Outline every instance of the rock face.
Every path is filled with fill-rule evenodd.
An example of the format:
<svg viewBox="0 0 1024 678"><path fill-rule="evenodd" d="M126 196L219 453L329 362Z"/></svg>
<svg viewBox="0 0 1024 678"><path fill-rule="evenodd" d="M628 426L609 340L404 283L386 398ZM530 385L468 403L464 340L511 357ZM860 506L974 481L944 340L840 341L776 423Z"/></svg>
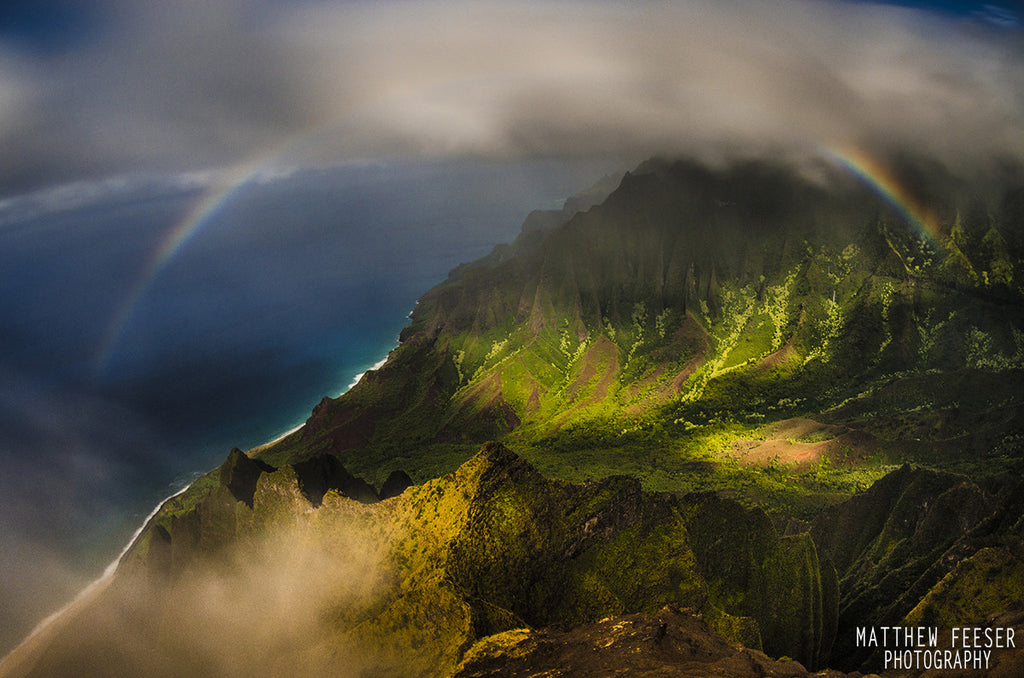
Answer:
<svg viewBox="0 0 1024 678"><path fill-rule="evenodd" d="M253 497L259 477L262 473L275 470L270 465L257 459L252 459L236 447L231 450L228 457L218 470L220 483L227 489L234 498L245 503L251 508L253 503Z"/></svg>
<svg viewBox="0 0 1024 678"><path fill-rule="evenodd" d="M409 487L413 485L412 479L403 471L398 470L392 472L383 483L379 492L379 497L381 501L400 495Z"/></svg>
<svg viewBox="0 0 1024 678"><path fill-rule="evenodd" d="M904 466L876 483L867 491L821 514L810 530L822 558L834 564L840 578L839 587L841 592L836 639L829 664L879 671L883 657L875 648L856 646L855 627L921 625L948 628L955 626L1020 626L1024 615L1024 486L1017 477L994 479L982 485L957 475Z"/></svg>
<svg viewBox="0 0 1024 678"><path fill-rule="evenodd" d="M322 503L323 497L329 490L335 490L343 495L364 503L371 503L378 500L378 493L369 483L350 474L335 456L327 455L320 455L294 464L294 468L302 492L315 507Z"/></svg>
<svg viewBox="0 0 1024 678"><path fill-rule="evenodd" d="M240 536L274 525L287 517L311 511L322 503L324 496L330 492L364 503L378 502L378 493L369 483L349 473L335 456L319 455L277 468L259 459L251 458L235 447L220 467L195 483L186 493L167 502L129 552L126 563L130 568L135 561L146 561L151 571L161 570L167 573L182 573L194 559L202 559L232 546Z"/></svg>
<svg viewBox="0 0 1024 678"><path fill-rule="evenodd" d="M807 537L781 538L762 512L745 509L731 501L702 495L674 496L643 493L635 480L622 476L583 486L549 481L502 446L487 446L471 463L482 465L464 527L452 544L447 569L453 580L474 598L487 601L482 620L484 633L499 631L509 612L529 625L567 628L614 613L656 609L666 604L683 605L704 611L712 625L727 636L775 655L788 655L814 666L831 641L822 631L835 622L822 620L822 609L834 609L834 587L823 589L813 543ZM704 530L712 521L716 526L713 538ZM501 609L497 619L489 617L494 607ZM725 575L732 567L742 571L735 576Z"/></svg>

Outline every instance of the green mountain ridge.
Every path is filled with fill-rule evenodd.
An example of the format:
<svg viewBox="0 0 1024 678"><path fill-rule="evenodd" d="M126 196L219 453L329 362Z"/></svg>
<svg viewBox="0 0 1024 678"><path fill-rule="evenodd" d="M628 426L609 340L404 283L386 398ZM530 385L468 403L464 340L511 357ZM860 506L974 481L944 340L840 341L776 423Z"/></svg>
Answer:
<svg viewBox="0 0 1024 678"><path fill-rule="evenodd" d="M787 171L753 164L718 174L691 164L651 162L627 176L605 202L546 230L527 229L513 246L462 268L422 298L388 363L339 399L321 402L303 430L268 454L280 459L327 451L341 455L348 467L370 478L400 467L421 480L453 469L487 439L501 439L548 474L576 481L622 471L640 476L651 490L698 489L664 475L683 474L712 447L728 454L728 440L771 436L762 426L809 414L845 428L852 455L872 453L882 464L859 488L907 459L931 464L939 449L978 439L978 427L969 424L976 411L1012 419L1024 356L1020 284L1021 250L1015 216L1021 196L1010 191L982 216L976 201L947 207L948 233L935 244L915 234L874 196L855 185L839 190L799 180ZM936 428L928 437L937 450L913 450L921 435L908 435L913 425ZM997 439L978 443L989 453L1008 433L1006 425L979 427ZM870 404L893 398L902 423ZM560 450L589 451L564 464ZM843 461L837 450L826 450L832 462ZM960 430L952 430L955 406Z"/></svg>
<svg viewBox="0 0 1024 678"><path fill-rule="evenodd" d="M516 241L456 270L422 297L389 360L341 397L320 402L303 428L273 445L239 452L162 508L127 555L109 588L36 650L22 675L152 675L293 675L295 670L344 675L528 675L549 665L556 645L571 662L573 643L623 644L627 625L654 629L654 639L626 634L668 667L694 660L678 647L704 645L723 675L799 675L828 666L848 671L884 669L878 649L855 646L856 627L902 625L1000 625L1024 630L1024 484L1024 176L1018 170L980 188L907 160L900 169L938 215L938 233L922 234L873 192L833 168L808 178L788 168L753 162L714 170L690 162L651 160L625 175L604 200L600 188L557 211L532 213ZM1007 676L1024 667L1024 655L1008 651L993 659ZM634 675L661 675L656 663L633 666ZM748 647L740 660L723 647Z"/></svg>
<svg viewBox="0 0 1024 678"><path fill-rule="evenodd" d="M547 479L505 447L492 442L455 472L378 503L361 503L332 488L314 508L295 466L261 469L250 504L229 494L229 480L244 462L235 455L221 467L216 488L185 513L161 515L123 563L105 597L78 614L27 675L178 675L227 671L227 675L276 674L304 666L323 674L337 661L349 667L342 675L450 675L473 643L496 633L530 627L571 628L615 614L657 611L670 604L701 613L716 634L775 655L791 654L813 664L831 643L837 592L834 570L821 570L809 535L780 536L764 513L708 492L681 496L642 492L636 479L620 476L580 485ZM254 607L271 618L270 625L252 624L244 614ZM226 642L236 624L248 630L240 647ZM231 611L213 614L223 601Z"/></svg>

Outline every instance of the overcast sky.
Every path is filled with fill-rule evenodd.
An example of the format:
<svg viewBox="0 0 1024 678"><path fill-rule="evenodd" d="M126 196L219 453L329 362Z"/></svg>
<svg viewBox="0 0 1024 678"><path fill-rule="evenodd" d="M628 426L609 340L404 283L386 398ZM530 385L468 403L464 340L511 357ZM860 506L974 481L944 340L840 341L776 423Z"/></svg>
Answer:
<svg viewBox="0 0 1024 678"><path fill-rule="evenodd" d="M245 163L334 161L392 153L440 155L620 155L628 163L654 153L681 152L713 157L758 154L814 155L824 148L851 144L927 151L947 163L971 163L1003 154L1024 158L1024 41L1021 20L1006 3L906 2L901 6L831 0L646 2L626 1L550 2L338 2L246 0L181 0L176 2L31 0L4 4L0 28L0 197L76 180L105 178L141 171L195 171Z"/></svg>

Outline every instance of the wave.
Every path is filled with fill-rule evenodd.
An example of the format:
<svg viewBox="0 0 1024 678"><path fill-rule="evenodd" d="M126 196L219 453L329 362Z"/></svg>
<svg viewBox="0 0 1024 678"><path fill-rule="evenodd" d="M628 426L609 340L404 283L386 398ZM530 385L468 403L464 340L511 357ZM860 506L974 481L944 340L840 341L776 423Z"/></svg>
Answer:
<svg viewBox="0 0 1024 678"><path fill-rule="evenodd" d="M367 372L378 370L386 364L388 357L385 357L363 372L359 373L353 380L338 396L342 395L356 386Z"/></svg>

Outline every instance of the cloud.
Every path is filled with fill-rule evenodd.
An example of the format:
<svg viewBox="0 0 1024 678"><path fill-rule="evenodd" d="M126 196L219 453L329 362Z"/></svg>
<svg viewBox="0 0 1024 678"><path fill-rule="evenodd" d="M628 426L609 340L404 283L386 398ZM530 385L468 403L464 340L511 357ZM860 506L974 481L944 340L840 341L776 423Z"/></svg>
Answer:
<svg viewBox="0 0 1024 678"><path fill-rule="evenodd" d="M982 154L1022 148L1021 58L1011 50L1020 42L991 40L992 34L909 10L818 2L666 4L668 3L521 5L391 6L354 22L370 37L354 46L343 21L310 16L295 18L294 36L304 36L325 63L335 64L309 95L328 116L342 110L348 137L438 153L529 154L700 152L760 153L866 141L926 150L952 158L966 152Z"/></svg>
<svg viewBox="0 0 1024 678"><path fill-rule="evenodd" d="M150 199L160 196L173 196L209 189L217 185L221 173L210 170L195 170L168 174L150 174L142 173L111 175L92 180L83 179L46 187L6 198L0 199L0 229L9 224L17 224L55 213L107 206L121 202L129 202ZM283 170L276 170L266 180L287 175Z"/></svg>
<svg viewBox="0 0 1024 678"><path fill-rule="evenodd" d="M974 11L973 14L980 19L1004 28L1018 28L1020 25L1020 16L1016 13L1006 8L991 4L984 4L982 8Z"/></svg>
<svg viewBox="0 0 1024 678"><path fill-rule="evenodd" d="M0 85L6 102L0 112L0 140L5 146L0 194L25 186L104 172L227 165L255 156L287 156L289 162L399 154L503 156L619 155L632 161L659 152L693 153L710 157L772 153L808 154L825 145L857 143L927 152L947 162L983 160L995 154L1024 156L1024 37L993 7L979 20L944 18L917 10L872 4L800 0L771 3L711 2L515 2L263 3L253 0L151 6L130 2L110 10L107 30L68 53L34 59L31 81L15 78L0 49Z"/></svg>

